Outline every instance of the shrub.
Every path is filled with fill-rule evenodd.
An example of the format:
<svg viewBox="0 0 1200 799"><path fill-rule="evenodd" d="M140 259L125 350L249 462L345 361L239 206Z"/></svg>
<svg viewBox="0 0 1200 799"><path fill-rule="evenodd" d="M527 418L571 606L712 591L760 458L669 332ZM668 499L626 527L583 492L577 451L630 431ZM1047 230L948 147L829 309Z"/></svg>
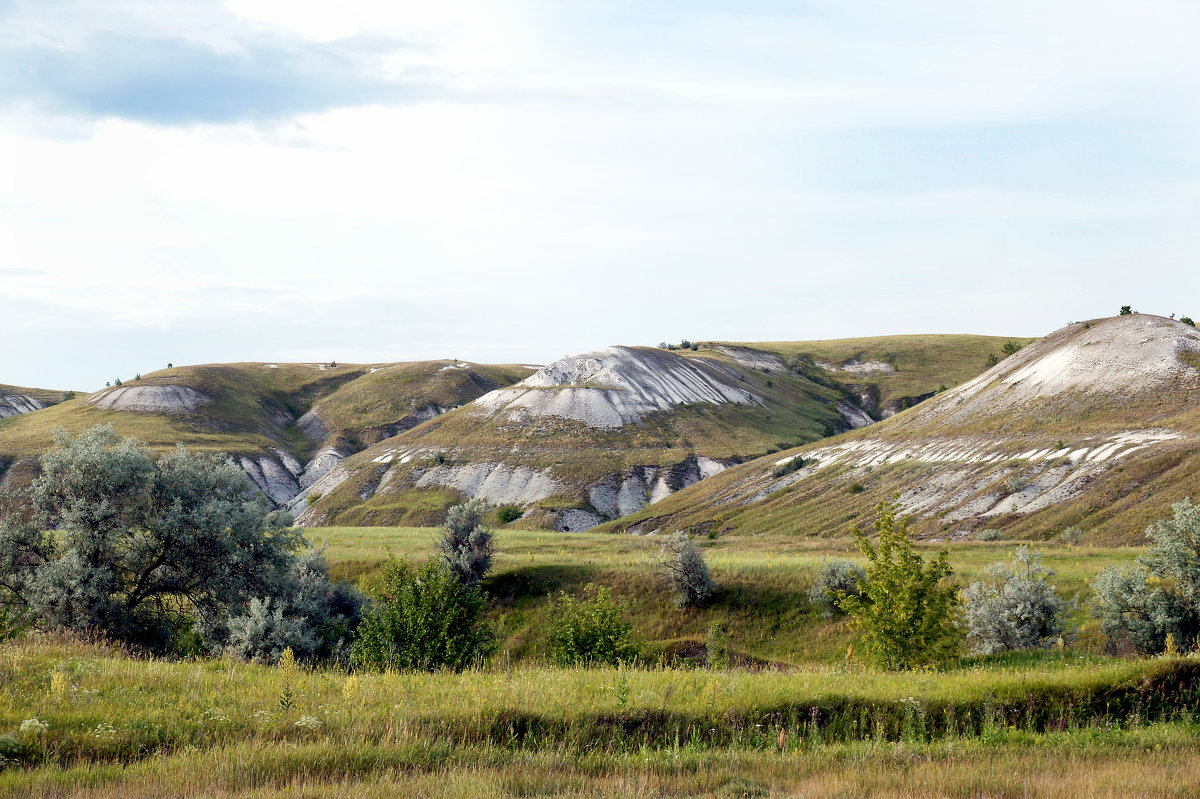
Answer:
<svg viewBox="0 0 1200 799"><path fill-rule="evenodd" d="M859 482L853 482L848 488L848 493L853 494L857 494L861 493L865 491L865 487Z"/></svg>
<svg viewBox="0 0 1200 799"><path fill-rule="evenodd" d="M843 611L838 603L841 596L863 597L862 589L866 580L866 572L861 566L847 559L832 559L824 558L815 585L809 590L808 597L813 605L821 609L826 617L831 617Z"/></svg>
<svg viewBox="0 0 1200 799"><path fill-rule="evenodd" d="M1070 605L1055 594L1054 587L1046 581L1056 572L1041 565L1040 556L1032 552L1026 544L1015 551L1011 564L995 563L987 568L988 580L973 582L963 591L964 618L968 639L976 653L991 654L1011 650L1032 648L1050 642L1066 632L1066 616Z"/></svg>
<svg viewBox="0 0 1200 799"><path fill-rule="evenodd" d="M321 499L323 495L318 492L314 492L307 495L306 499L307 505L311 507L317 503Z"/></svg>
<svg viewBox="0 0 1200 799"><path fill-rule="evenodd" d="M1010 494L1018 493L1029 485L1029 480L1021 475L1010 475L1005 482L1005 487Z"/></svg>
<svg viewBox="0 0 1200 799"><path fill-rule="evenodd" d="M702 554L684 532L678 532L666 538L656 562L659 578L671 592L676 606L680 608L701 606L716 593L717 587L710 574Z"/></svg>
<svg viewBox="0 0 1200 799"><path fill-rule="evenodd" d="M772 472L773 478L779 478L787 475L799 470L810 463L801 456L796 456L780 465L775 467Z"/></svg>
<svg viewBox="0 0 1200 799"><path fill-rule="evenodd" d="M991 528L986 528L976 532L974 536L975 540L983 542L1004 540L1004 536L1001 531Z"/></svg>
<svg viewBox="0 0 1200 799"><path fill-rule="evenodd" d="M999 357L994 353L989 353L985 361L985 367L990 368L996 366L999 362Z"/></svg>
<svg viewBox="0 0 1200 799"><path fill-rule="evenodd" d="M479 582L491 568L494 551L493 533L483 522L488 506L480 500L474 499L466 503L450 507L436 548L453 576L464 584L473 585Z"/></svg>
<svg viewBox="0 0 1200 799"><path fill-rule="evenodd" d="M327 565L320 551L310 547L295 563L287 575L286 584L277 588L274 595L252 599L244 613L229 619L226 651L243 659L276 663L288 647L300 661L315 658L333 658L344 661L348 656L351 638L359 622L364 598L354 586L329 580Z"/></svg>
<svg viewBox="0 0 1200 799"><path fill-rule="evenodd" d="M223 647L227 618L241 612L253 597L275 596L297 558L293 552L305 542L286 514L272 513L264 499L253 497L247 476L225 457L192 453L181 447L156 459L135 439L120 439L110 426L94 426L73 439L62 430L55 432L55 446L41 456L41 473L23 497L23 503L0 518L0 602L41 630L59 628L97 633L151 649L166 650L176 632L192 623L208 646Z"/></svg>
<svg viewBox="0 0 1200 799"><path fill-rule="evenodd" d="M1010 356L1022 349L1022 345L1018 344L1017 342L1009 340L1002 345L1001 350L1005 357Z"/></svg>
<svg viewBox="0 0 1200 799"><path fill-rule="evenodd" d="M728 667L730 658L729 635L720 623L713 623L709 626L706 639L706 650L707 664L710 669L723 670Z"/></svg>
<svg viewBox="0 0 1200 799"><path fill-rule="evenodd" d="M1188 649L1195 647L1200 630L1200 507L1187 499L1172 505L1173 518L1158 521L1147 528L1146 533L1151 542L1145 554L1138 557L1136 563L1125 568L1107 567L1095 579L1095 611L1101 623L1101 629L1114 647L1128 641L1139 653L1148 654L1163 652L1169 635L1176 644Z"/></svg>
<svg viewBox="0 0 1200 799"><path fill-rule="evenodd" d="M889 669L902 669L942 659L956 652L961 634L957 624L959 608L957 587L948 581L951 574L947 550L942 550L934 561L926 564L914 550L908 537L906 519L896 519L897 506L889 501L876 506L880 516L873 525L878 535L878 549L874 548L860 530L854 530L856 542L868 562L862 596L839 593L839 606L853 616L863 636L868 655L876 664Z"/></svg>
<svg viewBox="0 0 1200 799"><path fill-rule="evenodd" d="M490 650L492 639L482 620L488 598L477 586L464 584L439 560L431 560L416 570L405 561L390 558L373 590L374 607L362 618L352 650L351 662L358 667L376 670L460 670L473 664Z"/></svg>
<svg viewBox="0 0 1200 799"><path fill-rule="evenodd" d="M614 665L637 658L638 648L632 637L633 624L625 619L627 607L612 598L608 588L589 584L579 599L564 593L555 601L552 613L553 620L548 636L552 658L557 665L565 667L577 665Z"/></svg>
<svg viewBox="0 0 1200 799"><path fill-rule="evenodd" d="M1179 321L1185 324L1195 327L1195 323L1193 319L1187 316L1181 316Z"/></svg>
<svg viewBox="0 0 1200 799"><path fill-rule="evenodd" d="M1081 528L1077 526L1069 526L1060 533L1058 537L1061 542L1069 546L1074 546L1078 544L1081 539L1083 532Z"/></svg>
<svg viewBox="0 0 1200 799"><path fill-rule="evenodd" d="M520 518L523 514L523 510L517 505L501 505L497 510L497 518L500 524L508 524Z"/></svg>
<svg viewBox="0 0 1200 799"><path fill-rule="evenodd" d="M1124 315L1130 315L1134 313L1130 305L1125 305L1120 307L1119 315L1123 316Z"/></svg>

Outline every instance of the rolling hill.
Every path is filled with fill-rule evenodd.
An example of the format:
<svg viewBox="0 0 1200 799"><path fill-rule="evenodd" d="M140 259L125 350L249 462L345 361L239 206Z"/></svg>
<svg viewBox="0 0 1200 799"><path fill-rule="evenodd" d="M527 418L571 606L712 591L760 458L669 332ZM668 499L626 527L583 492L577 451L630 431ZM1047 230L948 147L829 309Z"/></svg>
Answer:
<svg viewBox="0 0 1200 799"><path fill-rule="evenodd" d="M494 366L445 361L361 365L248 363L202 365L171 368L32 412L0 419L0 476L9 488L27 480L38 453L50 446L55 427L74 433L92 425L109 423L122 435L131 435L158 449L181 443L195 450L229 452L265 496L281 506L347 456L379 440L528 375L533 369L519 366Z"/></svg>
<svg viewBox="0 0 1200 799"><path fill-rule="evenodd" d="M1006 339L970 336L912 336L888 339L760 344L705 342L682 348L611 347L558 360L514 385L487 393L473 402L378 443L328 471L291 504L304 524L419 524L437 521L446 506L470 496L517 506L525 512L521 525L579 531L636 512L746 459L863 426L982 371L989 353L998 351Z"/></svg>
<svg viewBox="0 0 1200 799"><path fill-rule="evenodd" d="M1200 330L1165 317L1135 314L1072 324L1031 344L975 378L870 427L743 464L611 525L611 529L649 532L681 529L748 534L769 531L808 535L842 534L869 515L874 505L897 494L902 510L913 517L913 530L928 539L965 539L991 528L1013 538L1045 538L1075 527L1090 541L1115 543L1139 541L1145 525L1166 513L1170 503L1188 496L1200 499Z"/></svg>

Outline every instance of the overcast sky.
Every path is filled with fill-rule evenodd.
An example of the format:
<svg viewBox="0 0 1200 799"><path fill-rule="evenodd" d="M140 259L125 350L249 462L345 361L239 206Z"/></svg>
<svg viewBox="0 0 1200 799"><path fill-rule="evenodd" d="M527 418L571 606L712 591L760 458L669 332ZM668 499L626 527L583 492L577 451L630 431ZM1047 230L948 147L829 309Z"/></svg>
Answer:
<svg viewBox="0 0 1200 799"><path fill-rule="evenodd" d="M292 0L0 0L0 383L85 389L175 363L300 360L377 361L442 358L535 363L608 344L690 339L775 340L928 332L1041 335L1075 319L1114 314L1117 307L1200 316L1200 5L1189 1L829 2L341 0L335 3Z"/></svg>

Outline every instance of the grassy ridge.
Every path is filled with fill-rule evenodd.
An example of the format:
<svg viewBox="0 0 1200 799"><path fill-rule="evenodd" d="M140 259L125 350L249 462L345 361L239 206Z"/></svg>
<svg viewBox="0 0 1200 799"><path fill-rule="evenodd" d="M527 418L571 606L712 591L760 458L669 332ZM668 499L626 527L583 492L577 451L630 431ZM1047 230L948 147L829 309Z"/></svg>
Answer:
<svg viewBox="0 0 1200 799"><path fill-rule="evenodd" d="M988 356L992 354L1003 357L1001 349L1006 342L1013 341L1023 346L1035 340L1031 338L966 335L901 335L893 336L786 342L761 342L750 346L776 354L790 362L798 358L827 361L837 365L856 359L861 362L876 361L888 363L896 369L895 374L875 374L861 379L844 373L834 373L840 381L852 383L869 383L879 386L881 406L899 398L919 396L935 391L942 385L952 387L976 376L985 370Z"/></svg>

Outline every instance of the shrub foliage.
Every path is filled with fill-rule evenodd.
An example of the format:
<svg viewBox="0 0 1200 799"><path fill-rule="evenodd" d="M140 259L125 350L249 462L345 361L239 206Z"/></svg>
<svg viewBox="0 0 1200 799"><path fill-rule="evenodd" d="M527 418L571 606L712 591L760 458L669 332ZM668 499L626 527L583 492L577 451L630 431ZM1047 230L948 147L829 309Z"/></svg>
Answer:
<svg viewBox="0 0 1200 799"><path fill-rule="evenodd" d="M442 533L437 542L437 549L452 575L461 582L468 585L477 584L491 568L494 553L493 532L484 524L484 517L489 507L480 500L474 499L466 503L454 506L449 509Z"/></svg>
<svg viewBox="0 0 1200 799"><path fill-rule="evenodd" d="M964 618L969 641L975 651L982 654L991 654L1011 650L1031 648L1051 642L1066 632L1066 617L1070 604L1058 597L1048 579L1056 573L1041 564L1040 556L1022 544L1014 554L1011 564L995 563L987 568L988 580L971 583L963 592Z"/></svg>
<svg viewBox="0 0 1200 799"><path fill-rule="evenodd" d="M208 646L223 646L228 618L241 612L254 597L276 596L287 581L303 539L287 514L272 513L262 496L252 496L246 476L226 458L189 452L181 446L157 460L135 439L120 439L110 426L94 426L74 438L57 430L54 447L41 456L41 472L23 497L0 520L0 605L40 629L62 628L101 634L150 649L166 649L180 627L193 627Z"/></svg>
<svg viewBox="0 0 1200 799"><path fill-rule="evenodd" d="M577 665L615 665L638 657L638 647L632 636L634 626L626 618L627 609L624 604L613 599L607 587L589 584L580 598L562 593L555 602L552 623L548 636L552 658L557 665L565 667Z"/></svg>
<svg viewBox="0 0 1200 799"><path fill-rule="evenodd" d="M362 619L352 653L352 663L359 667L376 670L460 670L473 664L490 650L492 638L482 619L487 606L487 597L478 586L465 584L443 563L433 559L417 569L401 559L390 558L373 592L374 606Z"/></svg>
<svg viewBox="0 0 1200 799"><path fill-rule="evenodd" d="M1169 635L1177 645L1189 649L1197 645L1200 634L1200 507L1186 499L1172 505L1172 517L1150 525L1145 532L1151 543L1145 554L1138 557L1135 564L1124 568L1108 567L1097 576L1095 583L1095 607L1102 631L1116 647L1126 642L1142 653L1158 653L1164 650Z"/></svg>
<svg viewBox="0 0 1200 799"><path fill-rule="evenodd" d="M680 608L701 606L716 594L717 588L701 552L691 541L685 532L677 532L666 539L656 562L659 578L671 592L675 605Z"/></svg>
<svg viewBox="0 0 1200 799"><path fill-rule="evenodd" d="M957 587L949 582L948 552L943 549L932 562L926 563L914 550L908 537L906 519L896 519L897 506L889 501L876 506L880 516L873 525L878 537L878 548L873 547L861 530L854 530L855 540L867 561L865 582L859 582L860 596L839 592L839 605L853 616L862 633L869 657L880 666L890 669L902 669L940 660L956 651L961 636L957 624L958 609Z"/></svg>
<svg viewBox="0 0 1200 799"><path fill-rule="evenodd" d="M861 587L866 581L866 572L862 567L850 560L823 558L816 582L809 591L808 598L813 605L821 610L827 618L843 612L838 599L843 596L862 597Z"/></svg>

